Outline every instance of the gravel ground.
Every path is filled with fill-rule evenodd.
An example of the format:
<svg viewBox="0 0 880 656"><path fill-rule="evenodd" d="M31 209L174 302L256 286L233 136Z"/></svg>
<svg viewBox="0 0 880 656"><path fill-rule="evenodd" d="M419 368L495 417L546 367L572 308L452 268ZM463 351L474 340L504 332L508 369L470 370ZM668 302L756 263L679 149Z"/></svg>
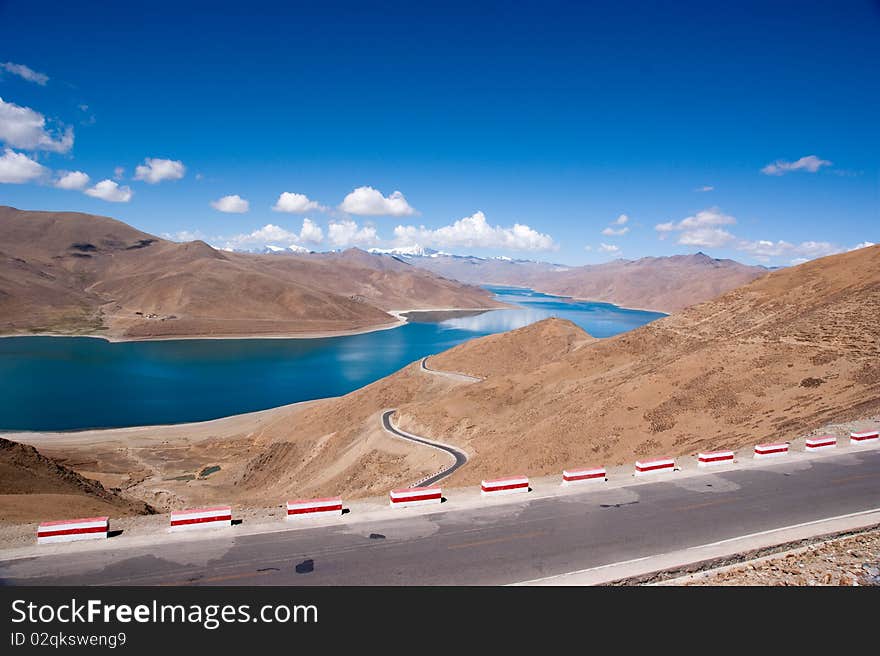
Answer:
<svg viewBox="0 0 880 656"><path fill-rule="evenodd" d="M880 586L880 527L859 534L810 545L803 548L753 561L693 575L676 584L691 586Z"/></svg>

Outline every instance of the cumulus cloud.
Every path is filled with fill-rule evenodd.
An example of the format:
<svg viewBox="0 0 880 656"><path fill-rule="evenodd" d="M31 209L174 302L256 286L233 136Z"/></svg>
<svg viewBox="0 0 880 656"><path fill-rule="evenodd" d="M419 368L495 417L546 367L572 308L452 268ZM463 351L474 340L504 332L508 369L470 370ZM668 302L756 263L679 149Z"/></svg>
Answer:
<svg viewBox="0 0 880 656"><path fill-rule="evenodd" d="M72 127L68 126L61 131L50 132L47 128L47 122L43 115L30 108L7 102L0 98L0 141L5 142L8 146L27 150L43 150L62 153L68 152L74 144L74 133Z"/></svg>
<svg viewBox="0 0 880 656"><path fill-rule="evenodd" d="M610 244L600 243L599 248L600 252L611 254L619 254L620 250L619 246Z"/></svg>
<svg viewBox="0 0 880 656"><path fill-rule="evenodd" d="M602 234L606 236L621 236L627 234L630 230L629 226L624 225L630 220L627 214L620 214L611 225L602 230ZM616 228L614 226L623 226Z"/></svg>
<svg viewBox="0 0 880 656"><path fill-rule="evenodd" d="M236 235L221 241L225 241L223 248L235 250L262 250L267 248L276 249L308 250L301 247L301 243L317 244L321 242L324 236L322 228L310 219L305 218L299 233L288 230L278 225L268 224L250 233Z"/></svg>
<svg viewBox="0 0 880 656"><path fill-rule="evenodd" d="M119 180L123 179L125 171L124 167L120 166L118 166L114 168L114 179Z"/></svg>
<svg viewBox="0 0 880 656"><path fill-rule="evenodd" d="M0 183L18 184L35 181L48 173L48 169L22 153L18 153L7 147L1 157L0 155Z"/></svg>
<svg viewBox="0 0 880 656"><path fill-rule="evenodd" d="M325 208L315 201L310 200L306 195L292 192L282 192L278 198L274 206L272 207L273 211L291 213L304 213L312 211L323 211Z"/></svg>
<svg viewBox="0 0 880 656"><path fill-rule="evenodd" d="M554 250L558 247L549 235L538 232L527 225L517 223L509 228L490 225L483 212L478 211L472 215L461 219L452 224L435 229L430 229L423 226L411 226L398 225L394 230L395 245L399 247L418 245L442 248L476 248L529 251Z"/></svg>
<svg viewBox="0 0 880 656"><path fill-rule="evenodd" d="M10 62L0 63L0 68L7 72L18 76L26 80L42 86L46 85L49 79L48 75L35 71L26 65Z"/></svg>
<svg viewBox="0 0 880 656"><path fill-rule="evenodd" d="M221 198L210 203L213 208L221 212L228 213L245 213L249 211L249 202L237 195L228 195Z"/></svg>
<svg viewBox="0 0 880 656"><path fill-rule="evenodd" d="M832 162L820 158L814 155L810 155L801 158L793 162L789 162L784 160L778 160L765 166L760 171L766 175L780 176L788 172L802 170L814 173L824 166L831 166Z"/></svg>
<svg viewBox="0 0 880 656"><path fill-rule="evenodd" d="M59 178L55 181L54 186L61 189L70 190L82 190L88 185L90 178L86 173L79 171L74 171L70 172L62 172Z"/></svg>
<svg viewBox="0 0 880 656"><path fill-rule="evenodd" d="M667 234L673 232L680 232L678 243L684 245L704 247L719 247L729 243L735 239L734 235L719 226L736 224L736 219L732 216L722 213L717 206L700 211L677 222L667 222L656 225L655 230L660 233L660 238L664 239Z"/></svg>
<svg viewBox="0 0 880 656"><path fill-rule="evenodd" d="M869 247L877 245L873 242L867 241L863 241L847 250L850 251L858 250L860 249Z"/></svg>
<svg viewBox="0 0 880 656"><path fill-rule="evenodd" d="M305 218L299 235L299 241L302 242L317 244L323 240L323 230L315 222L308 218Z"/></svg>
<svg viewBox="0 0 880 656"><path fill-rule="evenodd" d="M163 238L178 242L186 242L198 240L205 240L206 236L199 230L182 230L174 233L162 233Z"/></svg>
<svg viewBox="0 0 880 656"><path fill-rule="evenodd" d="M376 229L372 226L359 226L355 221L348 219L331 221L328 225L327 237L330 244L337 247L364 246L371 246L376 245L379 241Z"/></svg>
<svg viewBox="0 0 880 656"><path fill-rule="evenodd" d="M709 208L677 222L667 222L654 226L662 239L672 232L679 232L678 243L683 245L713 248L728 247L751 256L759 261L766 262L774 258L787 258L793 265L813 259L843 252L848 250L832 242L809 240L796 243L783 240L750 240L740 238L721 227L736 224L735 218L722 212L717 208ZM866 241L856 245L849 251L874 244Z"/></svg>
<svg viewBox="0 0 880 656"><path fill-rule="evenodd" d="M165 180L176 180L184 177L186 169L182 162L178 160L174 160L148 157L144 159L144 164L136 166L134 179L143 181L153 185Z"/></svg>
<svg viewBox="0 0 880 656"><path fill-rule="evenodd" d="M85 190L84 193L89 196L109 202L129 202L134 194L128 186L119 186L114 180L106 179L101 181L94 186Z"/></svg>
<svg viewBox="0 0 880 656"><path fill-rule="evenodd" d="M369 186L362 186L354 190L347 195L339 207L342 211L356 215L410 216L418 213L407 201L400 191L394 191L389 197L384 197L381 192Z"/></svg>

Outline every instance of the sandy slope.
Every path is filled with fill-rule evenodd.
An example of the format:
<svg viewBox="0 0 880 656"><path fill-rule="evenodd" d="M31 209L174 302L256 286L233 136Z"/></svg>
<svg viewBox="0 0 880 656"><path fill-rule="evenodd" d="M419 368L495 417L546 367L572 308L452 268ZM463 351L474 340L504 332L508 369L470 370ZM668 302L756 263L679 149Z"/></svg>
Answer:
<svg viewBox="0 0 880 656"><path fill-rule="evenodd" d="M111 218L75 213L22 211L0 205L0 333L35 333L99 334L117 338L278 335L360 331L399 323L385 311L391 308L501 308L485 290L448 280L390 258L375 256L353 249L341 253L306 255L257 255L219 251L202 242L175 243L144 233Z"/></svg>
<svg viewBox="0 0 880 656"><path fill-rule="evenodd" d="M416 266L466 283L509 285L527 287L546 293L594 301L610 302L624 307L654 310L670 313L707 300L765 275L768 271L763 267L745 265L729 259L714 259L702 253L664 257L647 257L636 260L619 259L603 264L572 267L525 261L453 257L414 257L409 260Z"/></svg>
<svg viewBox="0 0 880 656"><path fill-rule="evenodd" d="M153 510L145 504L125 497L40 454L33 447L0 438L0 523L28 520L36 516L45 521L57 519L108 514L148 514Z"/></svg>
<svg viewBox="0 0 880 656"><path fill-rule="evenodd" d="M565 466L630 463L637 456L692 454L701 449L734 448L808 433L826 424L862 418L880 412L880 245L777 271L716 299L611 339L595 340L569 321L549 319L512 332L475 339L429 359L429 367L456 371L486 379L474 383L423 372L418 363L345 396L190 426L131 429L63 435L22 434L9 437L32 444L89 476L111 483L157 507L215 501L274 505L284 498L342 494L349 497L383 493L438 469L440 454L387 436L379 427L379 414L384 408L398 407L397 422L402 429L461 447L469 453L471 461L448 480L449 485L473 484L482 477L524 472L531 475L556 474ZM197 474L208 465L220 465L222 470L201 478Z"/></svg>

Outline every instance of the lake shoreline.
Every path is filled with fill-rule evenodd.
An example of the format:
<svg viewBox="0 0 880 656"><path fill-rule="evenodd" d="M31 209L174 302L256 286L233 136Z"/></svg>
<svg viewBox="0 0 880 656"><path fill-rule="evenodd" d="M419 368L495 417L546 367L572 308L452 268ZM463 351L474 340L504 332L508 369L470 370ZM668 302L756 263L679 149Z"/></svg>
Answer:
<svg viewBox="0 0 880 656"><path fill-rule="evenodd" d="M321 339L359 335L398 328L409 323L403 315L410 313L421 312L492 311L514 309L514 305L509 307L477 308L418 308L398 310L386 310L387 313L395 318L394 322L374 326L348 330L300 332L263 334L187 335L152 336L146 337L125 337L86 333L81 334L48 332L34 333L8 333L0 334L0 339L22 337L57 337L97 339L112 343L149 342L205 340L242 340L275 339L280 340Z"/></svg>
<svg viewBox="0 0 880 656"><path fill-rule="evenodd" d="M528 299L530 289L506 287L495 290L507 313L481 308L419 308L387 310L394 323L346 334L263 335L114 340L102 335L10 335L6 337L89 337L99 341L73 340L22 340L17 344L0 341L1 371L19 375L35 362L45 384L24 381L0 406L7 422L1 434L35 437L39 435L127 434L118 432L169 427L183 428L276 410L294 403L336 398L356 391L426 355L442 351L473 338L511 330L551 316L571 320L598 339L631 330L666 315L620 307L609 303L582 302L538 292L543 298ZM111 347L114 341L129 348ZM405 326L404 332L389 330ZM477 315L460 317L456 313Z"/></svg>

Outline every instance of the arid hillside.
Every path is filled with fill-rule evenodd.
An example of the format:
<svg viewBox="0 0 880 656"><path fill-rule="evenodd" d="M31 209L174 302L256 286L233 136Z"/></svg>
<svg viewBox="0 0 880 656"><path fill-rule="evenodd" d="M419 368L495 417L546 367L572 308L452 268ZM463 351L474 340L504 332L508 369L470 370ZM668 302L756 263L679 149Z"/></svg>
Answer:
<svg viewBox="0 0 880 656"><path fill-rule="evenodd" d="M383 493L434 472L447 462L437 451L392 437L379 428L381 411L397 407L396 422L407 431L460 446L471 459L443 485L471 485L486 477L522 472L532 475L557 475L566 466L630 464L636 457L693 454L702 449L739 448L763 441L792 439L830 423L865 419L880 409L880 245L774 272L715 299L614 338L596 340L567 320L548 319L511 332L475 339L427 359L429 369L462 373L482 379L477 382L422 371L419 361L349 395L199 424L63 434L9 436L33 445L72 468L161 509L208 502L275 505L285 498L342 495L351 498Z"/></svg>
<svg viewBox="0 0 880 656"><path fill-rule="evenodd" d="M880 410L880 262L880 245L774 272L720 297L616 337L590 343L536 369L490 377L482 382L457 388L441 398L407 404L400 408L403 429L460 445L475 454L473 463L456 473L451 482L475 482L482 476L516 470L537 474L558 471L564 466L625 463L637 456L689 454L701 449L737 447L774 439L788 439L832 421L855 419ZM485 375L479 359L459 358L454 368L476 376Z"/></svg>
<svg viewBox="0 0 880 656"><path fill-rule="evenodd" d="M203 242L174 243L139 231L111 218L75 213L33 212L0 206L0 333L56 332L74 334L100 334L120 338L195 336L289 335L361 330L393 325L397 322L385 309L500 307L485 290L448 280L398 261L354 250L326 255L257 255L219 251Z"/></svg>
<svg viewBox="0 0 880 656"><path fill-rule="evenodd" d="M121 515L136 514L150 514L154 510L144 503L127 499L115 492L107 490L98 482L88 479L66 467L42 455L33 447L0 438L0 523L27 520L38 517L45 521L58 519L109 514Z"/></svg>
<svg viewBox="0 0 880 656"><path fill-rule="evenodd" d="M466 283L506 285L528 287L546 293L595 301L609 302L620 306L653 310L671 313L708 300L766 274L766 268L746 265L727 259L714 259L702 253L664 257L648 257L635 260L617 260L603 264L572 267L525 261L438 256L408 258L414 265Z"/></svg>

